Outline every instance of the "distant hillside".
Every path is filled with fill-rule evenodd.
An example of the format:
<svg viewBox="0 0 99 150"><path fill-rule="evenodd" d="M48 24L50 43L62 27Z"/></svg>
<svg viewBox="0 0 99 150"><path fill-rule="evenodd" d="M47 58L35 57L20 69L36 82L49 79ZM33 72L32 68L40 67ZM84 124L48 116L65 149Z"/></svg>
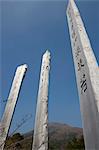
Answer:
<svg viewBox="0 0 99 150"><path fill-rule="evenodd" d="M84 150L84 145L82 129L83 128L73 127L66 124L58 123L50 123L49 126L49 150L71 150L75 149L76 150L76 149L80 150L80 149ZM31 150L32 142L33 131L29 131L31 132L26 133L23 135L18 134L18 133L12 137L8 138L7 142L6 143L5 150Z"/></svg>
<svg viewBox="0 0 99 150"><path fill-rule="evenodd" d="M72 147L75 148L70 144L74 142L72 141L75 140L75 143L77 147L77 143L76 138L77 140L83 138L82 135L83 135L82 128L74 127L70 126L66 124L56 123L50 123L49 126L49 150L68 150L70 146L70 150ZM81 146L84 147L84 146L85 145ZM80 150L80 145L79 148Z"/></svg>

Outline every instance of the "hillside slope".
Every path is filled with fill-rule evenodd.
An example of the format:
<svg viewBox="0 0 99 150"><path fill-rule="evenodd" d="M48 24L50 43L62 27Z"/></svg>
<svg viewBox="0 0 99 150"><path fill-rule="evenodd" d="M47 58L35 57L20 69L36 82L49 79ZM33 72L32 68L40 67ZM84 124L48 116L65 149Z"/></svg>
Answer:
<svg viewBox="0 0 99 150"><path fill-rule="evenodd" d="M80 149L84 149L83 137L82 128L74 127L71 126L66 124L58 123L49 123L49 150L67 150L71 149L70 150L79 148ZM11 137L7 140L5 148L5 150L15 150L13 149L20 150L31 150L32 144L33 131L29 131L29 132L22 135L17 134L17 136ZM11 140L13 141L11 144ZM21 137L18 137L19 136Z"/></svg>

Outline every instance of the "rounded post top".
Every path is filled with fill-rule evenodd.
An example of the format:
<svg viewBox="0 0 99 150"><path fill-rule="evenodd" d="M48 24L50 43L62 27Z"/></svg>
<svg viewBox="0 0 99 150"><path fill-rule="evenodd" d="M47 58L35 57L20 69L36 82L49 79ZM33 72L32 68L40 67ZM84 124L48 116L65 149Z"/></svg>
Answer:
<svg viewBox="0 0 99 150"><path fill-rule="evenodd" d="M43 58L46 59L50 59L50 51L49 50L45 50L47 51L43 54Z"/></svg>
<svg viewBox="0 0 99 150"><path fill-rule="evenodd" d="M23 64L17 67L17 69L20 69L18 68L23 69L27 70L28 66L27 64Z"/></svg>

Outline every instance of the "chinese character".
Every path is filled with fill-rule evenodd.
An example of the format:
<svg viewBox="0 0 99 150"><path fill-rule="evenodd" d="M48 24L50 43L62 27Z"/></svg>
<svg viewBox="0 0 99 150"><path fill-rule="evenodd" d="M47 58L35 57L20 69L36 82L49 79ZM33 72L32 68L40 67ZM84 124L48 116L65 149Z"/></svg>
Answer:
<svg viewBox="0 0 99 150"><path fill-rule="evenodd" d="M80 71L83 66L84 68L84 65L81 58L80 59L78 63L78 71Z"/></svg>
<svg viewBox="0 0 99 150"><path fill-rule="evenodd" d="M72 32L73 30L72 35L73 40L74 39L76 35L75 31L72 27Z"/></svg>
<svg viewBox="0 0 99 150"><path fill-rule="evenodd" d="M85 75L84 73L83 76L80 82L81 90L81 94L87 90L87 85Z"/></svg>
<svg viewBox="0 0 99 150"><path fill-rule="evenodd" d="M77 60L81 51L79 45L76 50L75 55L75 56Z"/></svg>
<svg viewBox="0 0 99 150"><path fill-rule="evenodd" d="M71 25L71 26L72 31L74 27L73 26L73 22Z"/></svg>

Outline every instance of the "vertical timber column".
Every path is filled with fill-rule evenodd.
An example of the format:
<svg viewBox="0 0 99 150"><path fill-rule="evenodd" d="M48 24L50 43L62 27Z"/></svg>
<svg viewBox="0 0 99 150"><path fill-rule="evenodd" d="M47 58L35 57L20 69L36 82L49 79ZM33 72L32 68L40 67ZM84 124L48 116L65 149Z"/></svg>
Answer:
<svg viewBox="0 0 99 150"><path fill-rule="evenodd" d="M35 124L34 131L33 146L32 150L48 150L48 92L49 78L50 62L50 52L48 51L46 51L43 56L41 70L40 76L40 80L38 94L37 104L36 113Z"/></svg>
<svg viewBox="0 0 99 150"><path fill-rule="evenodd" d="M81 19L79 11L74 1L75 0L70 0L67 9L67 16L69 28L71 43L73 56L75 69L77 84L80 102L80 106L82 119L83 129L85 144L85 146L86 150L99 150L99 70L97 62L95 57L89 40L85 29L84 26L82 19Z"/></svg>
<svg viewBox="0 0 99 150"><path fill-rule="evenodd" d="M8 99L5 109L5 111L4 111L0 125L0 150L3 150L4 148L5 141L9 131L11 123L15 108L19 94L21 87L23 79L25 75L27 69L27 65L25 64L20 66L19 66L16 71L14 79L12 85Z"/></svg>

